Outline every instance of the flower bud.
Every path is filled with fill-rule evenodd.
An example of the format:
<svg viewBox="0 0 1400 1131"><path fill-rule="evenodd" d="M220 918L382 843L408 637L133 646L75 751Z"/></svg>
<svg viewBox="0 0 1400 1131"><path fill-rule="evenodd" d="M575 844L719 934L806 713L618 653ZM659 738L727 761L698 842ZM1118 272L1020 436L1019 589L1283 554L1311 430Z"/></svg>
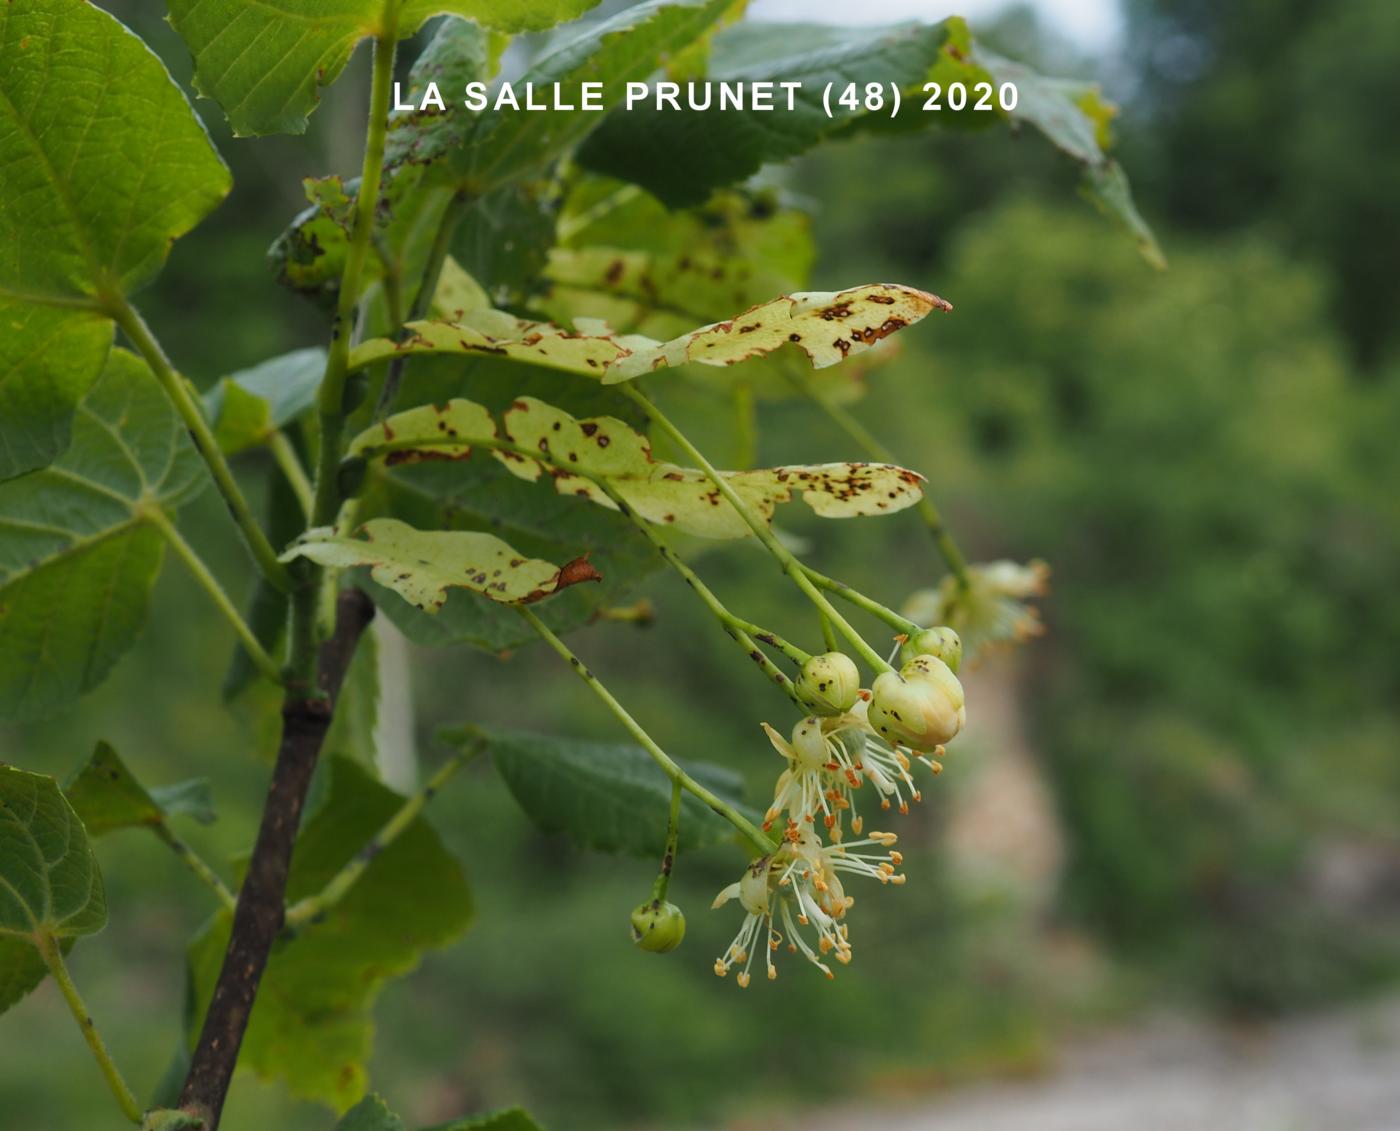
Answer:
<svg viewBox="0 0 1400 1131"><path fill-rule="evenodd" d="M816 716L807 716L794 725L789 746L789 750L799 766L805 769L817 769L824 765L829 759L825 738L823 734L820 719Z"/></svg>
<svg viewBox="0 0 1400 1131"><path fill-rule="evenodd" d="M655 953L666 953L679 946L685 934L685 918L680 908L669 901L649 900L633 910L630 917L633 942L643 950Z"/></svg>
<svg viewBox="0 0 1400 1131"><path fill-rule="evenodd" d="M845 653L829 652L810 657L803 665L795 684L796 691L803 704L820 715L838 715L847 711L855 704L860 688L860 674L856 665Z"/></svg>
<svg viewBox="0 0 1400 1131"><path fill-rule="evenodd" d="M957 678L943 661L933 655L919 655L907 663L900 673L884 672L873 683L868 719L876 731L892 743L900 743L921 751L931 751L955 737L965 722L964 693Z"/></svg>
<svg viewBox="0 0 1400 1131"><path fill-rule="evenodd" d="M951 627L941 626L922 630L912 635L900 649L900 663L906 663L920 655L930 655L941 659L954 674L959 670L962 655L962 645L960 637Z"/></svg>

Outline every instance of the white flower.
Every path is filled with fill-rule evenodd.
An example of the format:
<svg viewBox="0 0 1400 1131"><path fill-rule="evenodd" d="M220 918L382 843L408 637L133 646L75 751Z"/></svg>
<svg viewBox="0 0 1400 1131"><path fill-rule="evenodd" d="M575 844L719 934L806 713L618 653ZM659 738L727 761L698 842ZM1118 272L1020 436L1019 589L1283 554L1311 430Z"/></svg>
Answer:
<svg viewBox="0 0 1400 1131"><path fill-rule="evenodd" d="M1044 596L1048 590L1049 568L1043 561L1033 560L1025 566L1007 559L970 566L968 570L968 584L963 587L953 575L945 578L937 589L921 590L911 595L903 609L903 614L919 625L948 625L960 635L966 655L973 656L982 648L1003 643L1022 643L1044 632L1037 609L1027 603L1029 599Z"/></svg>
<svg viewBox="0 0 1400 1131"><path fill-rule="evenodd" d="M824 959L832 958L844 964L851 960L852 950L844 917L855 901L844 892L841 873L871 877L884 884L903 884L905 877L897 872L903 857L893 849L895 834L872 832L868 838L846 844L823 845L809 828L793 828L782 846L774 854L752 862L738 881L721 891L714 902L715 909L737 897L746 915L735 938L713 967L721 978L733 967L743 965L737 979L739 986L748 987L754 955L762 947L769 980L778 976L774 956L785 942L791 953L801 953L830 979L835 975Z"/></svg>

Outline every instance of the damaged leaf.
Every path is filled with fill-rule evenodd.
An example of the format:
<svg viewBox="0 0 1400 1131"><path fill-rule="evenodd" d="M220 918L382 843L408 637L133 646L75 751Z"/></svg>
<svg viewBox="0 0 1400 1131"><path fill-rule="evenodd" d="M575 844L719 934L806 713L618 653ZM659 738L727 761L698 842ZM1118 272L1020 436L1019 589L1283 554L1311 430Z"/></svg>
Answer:
<svg viewBox="0 0 1400 1131"><path fill-rule="evenodd" d="M825 368L864 351L885 338L922 319L933 310L951 311L951 304L937 296L897 284L876 283L837 292L800 292L756 306L732 319L706 326L667 342L647 344L628 338L629 354L613 364L603 378L605 384L622 382L662 367L694 363L725 366L770 353L790 343L805 353L815 369Z"/></svg>
<svg viewBox="0 0 1400 1131"><path fill-rule="evenodd" d="M615 510L621 503L647 521L706 538L726 539L750 536L750 527L703 472L654 460L648 438L614 417L579 419L534 397L519 397L503 415L500 428L483 406L459 398L440 406L422 406L394 416L359 435L351 444L351 454L399 465L429 459L465 460L475 445L492 450L512 474L531 481L548 474L560 495L576 496ZM832 463L721 473L753 511L770 520L777 506L799 495L821 517L841 518L894 513L919 501L924 478L909 470L885 464Z"/></svg>
<svg viewBox="0 0 1400 1131"><path fill-rule="evenodd" d="M396 519L382 518L367 521L360 529L363 538L339 535L327 527L307 532L281 559L286 562L302 556L324 566L339 568L369 567L371 579L399 594L414 607L429 613L441 610L450 588L463 588L504 604L530 604L576 583L599 578L584 558L559 567L543 560L524 557L495 535L472 531L419 531Z"/></svg>

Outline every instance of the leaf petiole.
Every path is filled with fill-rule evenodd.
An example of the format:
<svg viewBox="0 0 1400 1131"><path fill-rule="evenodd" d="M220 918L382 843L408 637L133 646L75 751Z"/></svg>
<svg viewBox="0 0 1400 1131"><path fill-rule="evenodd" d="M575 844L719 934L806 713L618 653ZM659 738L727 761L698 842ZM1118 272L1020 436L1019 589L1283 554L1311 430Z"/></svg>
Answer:
<svg viewBox="0 0 1400 1131"><path fill-rule="evenodd" d="M183 537L164 511L153 505L143 512L144 516L163 536L232 627L240 642L259 671L272 681L281 684L283 676L280 666L265 650L202 559Z"/></svg>
<svg viewBox="0 0 1400 1131"><path fill-rule="evenodd" d="M558 636L551 631L528 606L516 605L515 609L606 705L627 731L646 751L674 783L689 792L733 825L764 855L774 852L775 846L766 835L733 807L686 773L651 737L646 731Z"/></svg>
<svg viewBox="0 0 1400 1131"><path fill-rule="evenodd" d="M426 805L458 771L485 748L484 739L479 738L460 747L430 778L340 870L319 893L304 898L287 908L284 919L284 931L293 933L318 919L343 899L362 877L372 861L410 827Z"/></svg>
<svg viewBox="0 0 1400 1131"><path fill-rule="evenodd" d="M58 941L45 931L33 939L37 950L51 973L99 1066L124 1116L134 1124L140 1124L142 1120L142 1108L124 1079L109 1052L69 973Z"/></svg>

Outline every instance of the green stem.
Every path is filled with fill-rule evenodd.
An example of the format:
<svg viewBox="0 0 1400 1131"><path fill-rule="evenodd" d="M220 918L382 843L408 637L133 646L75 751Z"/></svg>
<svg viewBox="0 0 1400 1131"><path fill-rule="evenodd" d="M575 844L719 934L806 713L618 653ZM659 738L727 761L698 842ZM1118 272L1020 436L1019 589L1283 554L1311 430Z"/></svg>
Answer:
<svg viewBox="0 0 1400 1131"><path fill-rule="evenodd" d="M196 552L183 537L159 506L151 506L143 515L163 536L234 630L249 657L264 676L277 683L282 683L282 672L280 666L264 649L222 587Z"/></svg>
<svg viewBox="0 0 1400 1131"><path fill-rule="evenodd" d="M334 877L316 894L302 899L287 909L283 929L294 932L317 920L342 900L363 876L373 860L408 829L426 805L457 772L485 747L484 740L478 739L461 747L439 768L422 788L404 802L400 808Z"/></svg>
<svg viewBox="0 0 1400 1131"><path fill-rule="evenodd" d="M313 487L288 436L279 429L271 433L266 440L266 445L295 496L307 519L311 517L313 506Z"/></svg>
<svg viewBox="0 0 1400 1131"><path fill-rule="evenodd" d="M820 409L868 455L877 462L898 463L892 452L851 413L819 392L804 375L788 367L780 366L783 375L794 388ZM929 529L938 550L949 570L964 588L969 584L968 567L966 560L947 528L938 509L925 491L915 507Z"/></svg>
<svg viewBox="0 0 1400 1131"><path fill-rule="evenodd" d="M679 781L673 780L669 813L667 834L661 868L654 883L652 894L652 902L657 905L665 899L677 854L682 791Z"/></svg>
<svg viewBox="0 0 1400 1131"><path fill-rule="evenodd" d="M111 1057L67 969L59 943L51 936L45 933L36 937L35 945L59 987L65 1000L100 1068L123 1114L135 1125L142 1122L142 1109Z"/></svg>
<svg viewBox="0 0 1400 1131"><path fill-rule="evenodd" d="M372 246L381 265L382 271L382 284L387 314L392 325L398 327L406 320L403 308L402 272L400 264L391 255L379 236L373 236Z"/></svg>
<svg viewBox="0 0 1400 1131"><path fill-rule="evenodd" d="M830 620L823 612L820 616L821 628L824 642L828 651L835 651L839 650L839 644Z"/></svg>
<svg viewBox="0 0 1400 1131"><path fill-rule="evenodd" d="M350 345L366 260L371 244L380 189L397 40L398 5L386 5L386 25L375 42L368 128L360 182L325 371L319 392L320 448L312 518L313 526L328 526L334 521L339 504L337 473L342 451L345 414L344 400Z"/></svg>
<svg viewBox="0 0 1400 1131"><path fill-rule="evenodd" d="M259 569L272 585L285 592L289 587L288 574L240 490L211 430L184 377L176 371L140 314L124 297L118 297L110 312L131 343L143 357L186 427L195 445Z"/></svg>
<svg viewBox="0 0 1400 1131"><path fill-rule="evenodd" d="M763 832L729 804L688 775L674 760L669 757L601 682L593 675L576 655L526 606L514 606L516 610L607 706L628 732L647 752L673 782L694 795L741 832L765 855L775 851L775 846Z"/></svg>
<svg viewBox="0 0 1400 1131"><path fill-rule="evenodd" d="M203 859L198 856L183 839L176 834L163 821L150 827L156 836L172 849L198 879L210 888L225 909L232 912L236 905L236 897L224 882Z"/></svg>
<svg viewBox="0 0 1400 1131"><path fill-rule="evenodd" d="M440 219L421 279L407 316L396 323L396 331L401 331L404 323L420 320L427 316L436 293L442 269L458 224L464 212L465 195L457 192L447 203ZM376 407L375 420L382 420L391 409L401 384L408 357L401 354L390 362Z"/></svg>
<svg viewBox="0 0 1400 1131"><path fill-rule="evenodd" d="M620 389L635 403L697 464L750 528L794 583L825 616L877 673L892 670L887 662L867 644L863 638L813 584L801 562L779 541L762 518L756 514L686 436L642 393L631 385L619 385Z"/></svg>
<svg viewBox="0 0 1400 1131"><path fill-rule="evenodd" d="M804 564L803 570L818 587L833 593L892 627L899 633L916 633L921 628L912 621L846 584L823 574Z"/></svg>

